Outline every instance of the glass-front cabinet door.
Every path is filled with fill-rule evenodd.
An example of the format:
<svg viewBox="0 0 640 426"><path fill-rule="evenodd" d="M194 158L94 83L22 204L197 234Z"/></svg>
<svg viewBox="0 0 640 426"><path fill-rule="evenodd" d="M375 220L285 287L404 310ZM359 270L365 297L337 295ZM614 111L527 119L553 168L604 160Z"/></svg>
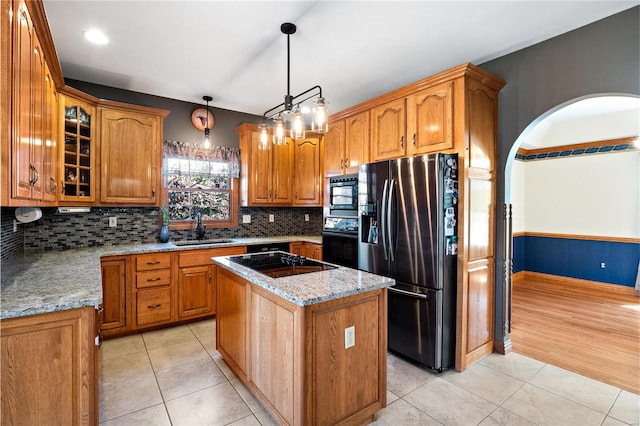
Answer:
<svg viewBox="0 0 640 426"><path fill-rule="evenodd" d="M63 139L60 168L61 174L60 179L61 185L59 201L90 202L95 201L95 151L95 130L96 108L88 103L65 96L63 115Z"/></svg>

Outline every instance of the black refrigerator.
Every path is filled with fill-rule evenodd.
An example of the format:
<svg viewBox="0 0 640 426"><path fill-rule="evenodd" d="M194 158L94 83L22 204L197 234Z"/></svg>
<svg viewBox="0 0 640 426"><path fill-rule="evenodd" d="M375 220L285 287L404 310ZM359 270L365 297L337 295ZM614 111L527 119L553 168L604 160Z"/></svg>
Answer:
<svg viewBox="0 0 640 426"><path fill-rule="evenodd" d="M458 158L456 154L432 154L360 165L358 176L359 250L358 269L394 278L397 285L388 289L388 349L438 371L454 366L455 361L457 253Z"/></svg>

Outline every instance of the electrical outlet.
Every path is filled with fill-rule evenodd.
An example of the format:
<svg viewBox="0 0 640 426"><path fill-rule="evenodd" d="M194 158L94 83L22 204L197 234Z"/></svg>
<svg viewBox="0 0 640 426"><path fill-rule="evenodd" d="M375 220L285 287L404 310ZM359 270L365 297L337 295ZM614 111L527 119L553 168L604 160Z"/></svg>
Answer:
<svg viewBox="0 0 640 426"><path fill-rule="evenodd" d="M304 217L305 222L308 222L310 219L309 214L305 214Z"/></svg>
<svg viewBox="0 0 640 426"><path fill-rule="evenodd" d="M606 263L605 262L601 262L600 264L600 268L603 269L607 268L606 267Z"/></svg>
<svg viewBox="0 0 640 426"><path fill-rule="evenodd" d="M351 326L346 328L345 329L345 349L355 346L355 326Z"/></svg>
<svg viewBox="0 0 640 426"><path fill-rule="evenodd" d="M246 214L242 216L242 223L245 224L251 223L251 215L247 214Z"/></svg>
<svg viewBox="0 0 640 426"><path fill-rule="evenodd" d="M117 217L113 216L114 217L109 217L109 227L117 227Z"/></svg>
<svg viewBox="0 0 640 426"><path fill-rule="evenodd" d="M13 220L13 232L16 233L17 231L17 222L18 224L17 220Z"/></svg>
<svg viewBox="0 0 640 426"><path fill-rule="evenodd" d="M270 223L273 223L275 220L274 214L269 214L269 215L268 219Z"/></svg>

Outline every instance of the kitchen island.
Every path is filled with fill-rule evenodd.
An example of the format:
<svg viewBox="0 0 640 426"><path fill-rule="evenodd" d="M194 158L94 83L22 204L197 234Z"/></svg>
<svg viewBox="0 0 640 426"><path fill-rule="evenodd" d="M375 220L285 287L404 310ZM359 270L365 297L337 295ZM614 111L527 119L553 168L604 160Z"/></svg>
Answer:
<svg viewBox="0 0 640 426"><path fill-rule="evenodd" d="M216 334L217 349L230 367L281 424L304 425L364 424L372 420L375 413L386 406L387 302L387 287L395 284L392 279L342 267L290 276L273 278L235 262L232 256L212 258L217 265L217 292L218 306ZM243 258L266 254L236 256Z"/></svg>

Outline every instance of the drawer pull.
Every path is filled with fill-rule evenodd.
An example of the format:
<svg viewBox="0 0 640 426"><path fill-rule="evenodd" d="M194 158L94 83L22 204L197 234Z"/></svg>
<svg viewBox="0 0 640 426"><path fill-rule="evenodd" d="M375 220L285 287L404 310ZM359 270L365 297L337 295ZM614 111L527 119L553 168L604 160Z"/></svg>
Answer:
<svg viewBox="0 0 640 426"><path fill-rule="evenodd" d="M156 265L162 263L159 261L155 261L153 262L148 262L145 264L150 265Z"/></svg>
<svg viewBox="0 0 640 426"><path fill-rule="evenodd" d="M161 280L161 278L159 277L155 277L157 278L151 278L147 279L147 282L153 282Z"/></svg>
<svg viewBox="0 0 640 426"><path fill-rule="evenodd" d="M161 304L156 304L154 305L148 305L147 308L150 309L155 309L162 306Z"/></svg>

